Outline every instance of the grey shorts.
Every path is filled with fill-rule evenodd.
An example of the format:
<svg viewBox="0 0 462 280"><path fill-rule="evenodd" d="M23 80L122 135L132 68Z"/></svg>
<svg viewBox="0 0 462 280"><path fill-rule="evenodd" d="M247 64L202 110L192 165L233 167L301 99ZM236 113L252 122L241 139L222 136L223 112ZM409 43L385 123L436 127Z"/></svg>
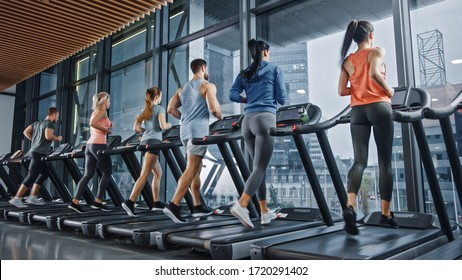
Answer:
<svg viewBox="0 0 462 280"><path fill-rule="evenodd" d="M186 140L182 140L184 148L185 147L186 154L190 154L199 156L204 157L207 151L207 145L196 145L192 144L192 140L190 139L184 139Z"/></svg>

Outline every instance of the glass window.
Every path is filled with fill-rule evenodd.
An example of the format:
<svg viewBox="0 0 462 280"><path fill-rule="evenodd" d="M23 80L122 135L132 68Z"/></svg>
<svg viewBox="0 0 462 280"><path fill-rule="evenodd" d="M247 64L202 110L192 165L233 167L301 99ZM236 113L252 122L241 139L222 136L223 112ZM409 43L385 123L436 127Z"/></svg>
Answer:
<svg viewBox="0 0 462 280"><path fill-rule="evenodd" d="M113 134L122 136L124 140L133 134L133 124L136 117L144 107L144 101L146 89L152 85L151 73L152 61L150 58L149 60L136 63L111 73L110 91L111 99L110 117L114 127L113 130Z"/></svg>
<svg viewBox="0 0 462 280"><path fill-rule="evenodd" d="M47 116L48 110L48 108L52 107L56 107L56 95L52 95L52 96L39 100L38 105L38 114L37 119L43 119Z"/></svg>
<svg viewBox="0 0 462 280"><path fill-rule="evenodd" d="M93 47L87 51L83 54L76 57L71 69L72 73L71 75L72 79L72 81L77 81L88 76L96 73L96 57L97 53L96 51L96 47Z"/></svg>
<svg viewBox="0 0 462 280"><path fill-rule="evenodd" d="M90 128L89 123L92 110L92 98L96 91L96 80L91 80L91 81L75 86L71 91L73 102L72 108L68 108L70 113L71 111L73 115L71 127L71 133L70 144L77 145L81 143L85 143L90 137ZM67 185L73 194L77 185L69 175ZM82 173L84 172L84 158L77 158L79 159L74 159ZM93 180L89 182L93 185ZM96 193L96 188L92 190Z"/></svg>
<svg viewBox="0 0 462 280"><path fill-rule="evenodd" d="M120 32L113 36L111 58L111 65L115 65L126 60L146 52L146 42L147 38L146 27L146 22L147 21L143 20L131 26L124 29Z"/></svg>
<svg viewBox="0 0 462 280"><path fill-rule="evenodd" d="M209 76L209 81L215 84L217 88L217 97L221 105L223 115L231 115L240 113L240 105L229 100L228 93L231 86L240 70L240 59L239 30L238 26L233 26L225 29L212 35L193 41L169 51L168 64L170 67L168 70L168 88L169 98L175 93L177 89L191 79L192 73L189 67L190 61L197 58L202 58L207 61ZM232 197L237 198L237 192L227 169L220 175L222 176L210 181L215 185L208 187L215 191L209 192L210 196L205 198L210 206L214 207L222 204L221 195L227 198ZM212 145L208 149L204 162L204 169L201 173L201 179L204 183L210 171L215 164L224 165L221 154L216 146ZM167 197L171 197L176 188L169 188ZM171 118L168 120L174 124L179 124L178 120ZM216 118L211 118L210 122L216 121Z"/></svg>
<svg viewBox="0 0 462 280"><path fill-rule="evenodd" d="M179 0L169 5L169 41L173 41L190 34L220 22L234 16L238 16L239 12L239 4L238 0L230 0L226 1L218 0Z"/></svg>
<svg viewBox="0 0 462 280"><path fill-rule="evenodd" d="M151 80L152 74L152 59L136 63L111 73L110 87L111 105L109 117L113 123L113 135L120 135L124 140L133 135L133 125L136 117L144 107L144 102L146 89L152 85ZM114 168L113 173L114 178L122 194L126 199L129 197L134 181L121 156L113 156L112 160Z"/></svg>
<svg viewBox="0 0 462 280"><path fill-rule="evenodd" d="M57 89L57 67L53 67L53 68L46 70L40 74L40 86L39 95L42 95L50 92Z"/></svg>
<svg viewBox="0 0 462 280"><path fill-rule="evenodd" d="M257 38L264 40L270 45L270 61L281 67L284 72L288 97L286 105L310 102L320 107L323 115L322 120L328 119L336 115L349 104L349 98L339 97L337 93L338 78L340 70L340 50L346 28L353 18L372 21L375 29L375 45L386 49L387 79L390 85L397 86L397 78L391 1L356 1L350 0L338 5L333 1L296 1L257 16L256 21ZM302 178L296 182L279 181L276 187L284 189L294 185L299 190L302 197L285 196L285 191L276 201L268 200L270 207L294 205L309 207L317 207L315 199L292 137L277 137L275 147L275 152L267 172L271 179L277 171L279 176L292 176ZM347 174L352 164L353 151L350 136L349 125L338 125L327 132L345 187ZM316 136L303 136L314 164L328 205L335 211L341 212L333 184L328 172ZM365 172L370 179L364 184L365 194L376 192L378 184L375 170L378 170L375 144L371 136L368 167ZM380 208L380 204L366 196L360 205L359 216ZM288 159L288 165L281 161L275 160L275 156ZM269 1L259 0L256 5L263 4ZM356 51L356 45L352 43L351 52ZM401 129L398 124L395 129Z"/></svg>
<svg viewBox="0 0 462 280"><path fill-rule="evenodd" d="M444 0L427 3L429 1L409 1L411 9L411 21L414 61L414 70L417 86L426 89L432 97L432 107L440 107L447 105L462 89L462 66L460 62L462 58L459 41L460 33L460 26L462 26L462 2L455 0ZM425 133L429 136L430 148L438 176L449 218L454 221L462 222L462 212L460 204L456 199L455 187L452 175L445 167L450 166L446 151L446 147L438 121L424 120ZM462 112L458 111L451 119L459 150L459 157L462 157ZM426 195L425 200L431 202L431 197L428 187L428 182L425 182ZM432 204L428 203L427 211L434 212Z"/></svg>
<svg viewBox="0 0 462 280"><path fill-rule="evenodd" d="M82 142L86 142L90 136L90 130L89 123L92 110L92 98L96 91L96 83L95 79L90 81L82 84L75 87L73 91L73 104L74 108L72 108L73 114L73 118L71 138L71 143L76 145Z"/></svg>

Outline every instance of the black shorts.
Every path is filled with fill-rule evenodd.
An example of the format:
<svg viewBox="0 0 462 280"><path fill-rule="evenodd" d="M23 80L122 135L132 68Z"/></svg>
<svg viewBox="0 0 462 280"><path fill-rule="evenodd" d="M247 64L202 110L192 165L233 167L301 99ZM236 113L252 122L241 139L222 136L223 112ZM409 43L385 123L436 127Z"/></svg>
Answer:
<svg viewBox="0 0 462 280"><path fill-rule="evenodd" d="M140 145L146 145L151 146L153 145L162 143L162 141L158 139L147 139L142 141L141 141ZM148 153L159 156L160 154L160 150L151 150L153 151L148 151ZM143 157L144 156L146 152L144 150L142 153Z"/></svg>

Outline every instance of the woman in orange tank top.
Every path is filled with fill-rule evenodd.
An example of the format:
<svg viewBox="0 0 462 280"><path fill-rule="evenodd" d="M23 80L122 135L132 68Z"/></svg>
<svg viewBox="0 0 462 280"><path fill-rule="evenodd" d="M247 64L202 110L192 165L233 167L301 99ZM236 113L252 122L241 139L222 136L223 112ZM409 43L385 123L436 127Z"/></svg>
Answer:
<svg viewBox="0 0 462 280"><path fill-rule="evenodd" d="M362 177L368 161L368 147L371 130L374 130L374 137L377 147L380 173L379 186L381 197L382 215L380 221L380 225L391 228L398 228L390 208L393 186L392 170L391 166L393 135L393 125L391 101L394 91L386 82L386 74L384 60L385 50L381 48L373 48L374 30L372 24L366 21L358 21L354 20L348 25L341 51L342 64L338 87L339 96L350 96L351 116L351 130L354 154L354 163L348 174L347 186L348 198L347 205L344 205L343 215L345 222L345 232L354 235L359 233L356 223L356 214L355 210L358 191L362 181ZM356 51L345 58L352 42L356 42L358 47Z"/></svg>
<svg viewBox="0 0 462 280"><path fill-rule="evenodd" d="M98 154L99 150L107 149L106 136L112 132L112 124L107 115L107 111L110 106L110 95L106 92L101 92L93 96L93 111L90 118L90 137L86 143L85 154L85 173L77 185L77 189L71 204L68 207L78 213L83 213L86 211L80 206L79 201L87 184L93 177L96 171L96 169L99 165L102 174L100 179L96 196L91 208L106 211L111 210L102 203L102 199L106 191L109 178L112 174L112 166L111 157L108 155Z"/></svg>

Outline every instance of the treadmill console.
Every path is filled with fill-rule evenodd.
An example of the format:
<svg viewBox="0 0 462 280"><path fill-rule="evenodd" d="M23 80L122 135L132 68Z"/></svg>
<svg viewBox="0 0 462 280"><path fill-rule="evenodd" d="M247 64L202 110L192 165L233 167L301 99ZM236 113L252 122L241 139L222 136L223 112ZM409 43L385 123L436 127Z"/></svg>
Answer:
<svg viewBox="0 0 462 280"><path fill-rule="evenodd" d="M169 129L163 132L163 141L172 141L180 139L180 125L175 125L177 126L172 126L171 129Z"/></svg>
<svg viewBox="0 0 462 280"><path fill-rule="evenodd" d="M139 132L129 137L129 138L122 142L120 146L136 146L140 144L141 139L143 135L143 132Z"/></svg>
<svg viewBox="0 0 462 280"><path fill-rule="evenodd" d="M48 157L58 156L59 155L67 152L71 149L72 149L71 145L68 143L63 143L65 144L60 144L59 146L55 148L49 153Z"/></svg>
<svg viewBox="0 0 462 280"><path fill-rule="evenodd" d="M391 105L393 110L405 110L409 108L409 106L410 86L406 86L402 87L395 87L394 90L395 91L393 96L391 99Z"/></svg>
<svg viewBox="0 0 462 280"><path fill-rule="evenodd" d="M276 122L278 127L283 127L295 124L300 124L307 121L303 119L307 114L308 111L311 104L312 103L301 103L303 104L299 104L282 107L279 108L276 114Z"/></svg>
<svg viewBox="0 0 462 280"><path fill-rule="evenodd" d="M232 116L227 116L222 119L217 121L213 123L209 126L209 134L222 134L232 132L238 130L241 126L243 118L243 115L230 115Z"/></svg>

